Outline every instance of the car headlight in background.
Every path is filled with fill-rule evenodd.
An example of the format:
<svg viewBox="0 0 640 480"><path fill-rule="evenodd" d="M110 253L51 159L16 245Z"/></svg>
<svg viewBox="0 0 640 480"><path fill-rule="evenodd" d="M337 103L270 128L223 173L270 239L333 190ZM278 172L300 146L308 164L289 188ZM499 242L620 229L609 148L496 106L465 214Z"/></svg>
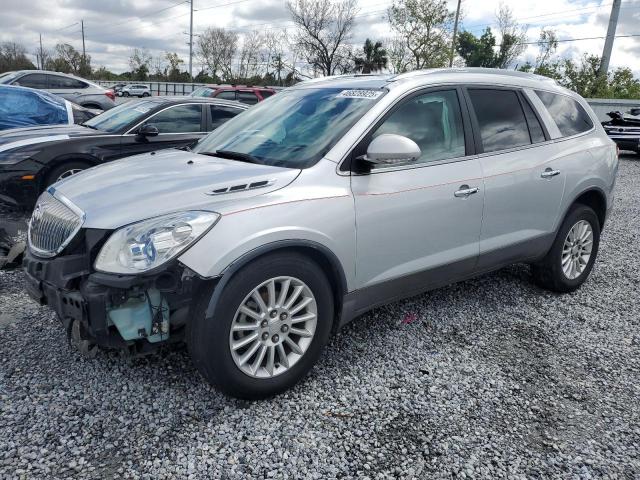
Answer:
<svg viewBox="0 0 640 480"><path fill-rule="evenodd" d="M0 152L0 165L13 165L28 159L34 155L38 153L38 151L30 150L28 151L12 151Z"/></svg>
<svg viewBox="0 0 640 480"><path fill-rule="evenodd" d="M216 213L204 211L186 211L153 218L123 227L112 234L100 251L95 262L95 269L103 272L125 274L133 274L147 271L159 266L178 255L192 244L212 227L221 216Z"/></svg>

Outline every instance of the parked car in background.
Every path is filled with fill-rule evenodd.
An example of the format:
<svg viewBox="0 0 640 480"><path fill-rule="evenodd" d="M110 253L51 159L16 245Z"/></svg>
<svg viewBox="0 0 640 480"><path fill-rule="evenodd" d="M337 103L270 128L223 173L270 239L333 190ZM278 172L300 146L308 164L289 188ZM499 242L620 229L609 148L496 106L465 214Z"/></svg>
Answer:
<svg viewBox="0 0 640 480"><path fill-rule="evenodd" d="M128 84L121 88L119 92L118 91L119 96L129 97L130 96L136 96L141 98L143 97L147 97L151 96L151 91L148 85L138 84Z"/></svg>
<svg viewBox="0 0 640 480"><path fill-rule="evenodd" d="M123 87L127 85L126 83L116 83L116 84L109 86L108 89L113 91L116 95L121 91Z"/></svg>
<svg viewBox="0 0 640 480"><path fill-rule="evenodd" d="M570 292L580 287L590 274L598 252L600 235L612 206L618 162L616 148L583 98L544 77L513 71L471 68L418 71L399 75L343 76L302 82L231 120L188 151L167 151L93 169L59 183L40 197L31 220L28 251L24 263L31 297L56 309L78 346L104 345L145 352L170 340L185 341L196 366L207 380L228 394L245 398L265 398L293 386L314 366L332 331L373 307L520 262L530 263L536 284L556 292Z"/></svg>
<svg viewBox="0 0 640 480"><path fill-rule="evenodd" d="M78 106L69 101L45 91L10 85L0 85L0 130L29 127L39 125L48 125L82 123L96 116L100 111Z"/></svg>
<svg viewBox="0 0 640 480"><path fill-rule="evenodd" d="M195 89L189 96L196 97L217 98L227 100L237 101L250 105L255 104L277 93L275 89L264 87L236 86L206 86Z"/></svg>
<svg viewBox="0 0 640 480"><path fill-rule="evenodd" d="M8 72L0 76L0 84L11 85L17 85L46 91L55 94L83 107L102 110L107 110L115 106L115 96L114 92L89 81L72 75L56 72L37 70L24 70L20 71Z"/></svg>
<svg viewBox="0 0 640 480"><path fill-rule="evenodd" d="M618 111L610 112L607 114L612 120L601 123L609 136L618 146L622 150L626 150L633 151L640 154L640 108L632 108L626 114Z"/></svg>
<svg viewBox="0 0 640 480"><path fill-rule="evenodd" d="M10 130L0 134L0 197L11 198L13 203L28 208L32 206L40 193L50 185L64 178L96 165L120 158L161 149L185 147L193 144L209 132L249 107L237 103L220 100L183 97L154 97L144 100L128 102L101 114L80 125L39 127ZM148 166L152 172L155 167L151 162Z"/></svg>

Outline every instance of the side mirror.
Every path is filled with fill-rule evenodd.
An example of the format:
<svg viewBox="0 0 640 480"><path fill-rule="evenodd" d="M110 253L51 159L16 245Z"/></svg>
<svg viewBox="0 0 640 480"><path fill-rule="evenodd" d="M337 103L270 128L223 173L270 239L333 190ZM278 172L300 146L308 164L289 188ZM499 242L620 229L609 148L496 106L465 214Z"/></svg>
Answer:
<svg viewBox="0 0 640 480"><path fill-rule="evenodd" d="M145 137L151 137L156 136L160 133L158 129L155 125L151 124L145 124L140 127L138 131L138 135Z"/></svg>
<svg viewBox="0 0 640 480"><path fill-rule="evenodd" d="M418 145L412 140L406 137L394 134L382 134L372 140L367 149L367 153L361 158L366 161L375 164L386 164L386 165L410 162L416 161L421 155L421 151Z"/></svg>

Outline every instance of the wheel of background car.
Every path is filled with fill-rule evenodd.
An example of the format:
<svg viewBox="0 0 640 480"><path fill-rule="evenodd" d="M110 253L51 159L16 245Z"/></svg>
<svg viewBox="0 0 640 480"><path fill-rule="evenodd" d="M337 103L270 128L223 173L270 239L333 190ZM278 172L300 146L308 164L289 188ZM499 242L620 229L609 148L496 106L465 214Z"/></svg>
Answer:
<svg viewBox="0 0 640 480"><path fill-rule="evenodd" d="M542 261L532 266L533 278L538 285L544 288L561 293L573 291L580 287L588 277L593 267L598 251L600 236L600 222L595 212L590 207L580 204L575 204L567 214L561 226L551 249Z"/></svg>
<svg viewBox="0 0 640 480"><path fill-rule="evenodd" d="M145 92L142 94L142 97L146 97L149 96L149 93Z"/></svg>
<svg viewBox="0 0 640 480"><path fill-rule="evenodd" d="M329 336L333 315L333 298L330 286L322 270L314 261L300 254L276 253L258 259L234 274L221 293L211 318L207 318L206 311L211 297L208 293L200 299L188 335L189 348L193 361L206 379L229 396L252 399L265 398L286 390L302 379L315 364Z"/></svg>
<svg viewBox="0 0 640 480"><path fill-rule="evenodd" d="M126 91L121 94L126 97L130 96L129 92Z"/></svg>
<svg viewBox="0 0 640 480"><path fill-rule="evenodd" d="M54 168L48 173L44 187L45 189L55 183L78 173L91 167L91 164L81 161L70 161L59 165Z"/></svg>

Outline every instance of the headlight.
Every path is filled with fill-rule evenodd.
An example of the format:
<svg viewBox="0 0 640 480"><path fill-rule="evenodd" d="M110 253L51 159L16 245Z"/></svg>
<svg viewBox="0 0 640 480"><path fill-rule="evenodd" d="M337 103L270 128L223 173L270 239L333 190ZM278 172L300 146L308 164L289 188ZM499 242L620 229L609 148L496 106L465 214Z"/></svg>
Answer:
<svg viewBox="0 0 640 480"><path fill-rule="evenodd" d="M121 228L112 234L100 251L95 263L95 269L104 272L126 274L134 274L150 270L161 265L174 257L187 248L211 228L215 224L219 217L217 213L202 211L187 211L167 215L146 220Z"/></svg>
<svg viewBox="0 0 640 480"><path fill-rule="evenodd" d="M13 165L18 163L29 158L38 153L38 151L12 151L4 152L0 153L0 165Z"/></svg>

